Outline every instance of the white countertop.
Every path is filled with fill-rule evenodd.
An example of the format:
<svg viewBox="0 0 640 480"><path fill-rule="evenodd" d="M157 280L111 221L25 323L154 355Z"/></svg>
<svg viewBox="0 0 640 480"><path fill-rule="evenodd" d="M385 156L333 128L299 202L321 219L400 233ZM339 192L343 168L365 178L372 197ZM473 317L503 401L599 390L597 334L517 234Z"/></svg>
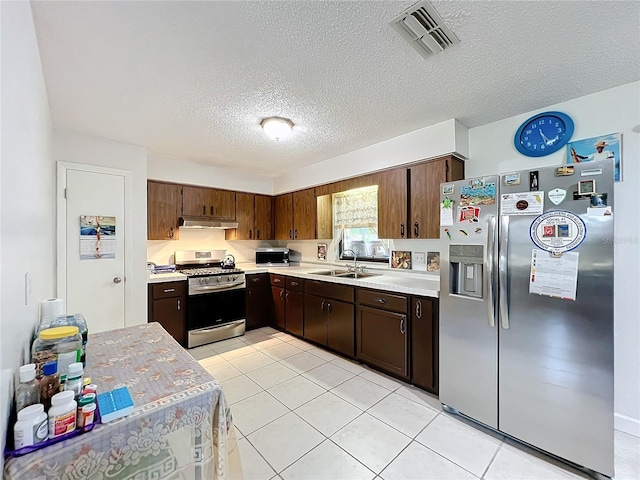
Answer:
<svg viewBox="0 0 640 480"><path fill-rule="evenodd" d="M247 274L266 273L272 273L297 277L306 279L323 281L346 285L383 290L394 292L439 298L439 277L432 275L410 271L398 273L385 270L377 272L373 269L367 267L367 273L376 273L376 276L358 279L316 275L310 272L335 269L344 269L345 265L321 264L303 264L298 266L282 267L267 267L259 266L254 263L240 263L236 266ZM148 274L148 283L157 283L186 280L187 276L180 273Z"/></svg>
<svg viewBox="0 0 640 480"><path fill-rule="evenodd" d="M262 273L271 273L294 276L302 278L355 286L430 297L439 298L439 276L411 271L399 273L382 270L378 273L374 269L365 267L367 273L375 273L376 276L358 279L316 275L311 272L335 269L345 269L345 265L321 264L303 264L299 266L281 267L266 267L258 266L253 263L240 263L236 265L247 274Z"/></svg>
<svg viewBox="0 0 640 480"><path fill-rule="evenodd" d="M176 272L171 273L157 273L159 274L151 273L148 274L148 283L159 283L177 281L187 280L188 277L186 275Z"/></svg>

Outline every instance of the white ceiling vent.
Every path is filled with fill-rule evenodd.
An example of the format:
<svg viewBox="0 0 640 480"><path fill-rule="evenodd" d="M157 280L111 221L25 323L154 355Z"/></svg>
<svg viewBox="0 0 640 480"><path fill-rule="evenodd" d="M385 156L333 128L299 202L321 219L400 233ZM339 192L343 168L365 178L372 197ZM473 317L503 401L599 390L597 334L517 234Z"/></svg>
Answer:
<svg viewBox="0 0 640 480"><path fill-rule="evenodd" d="M442 19L431 4L425 0L423 0L409 8L394 18L389 24L425 58L442 51L460 42L453 32L445 25Z"/></svg>

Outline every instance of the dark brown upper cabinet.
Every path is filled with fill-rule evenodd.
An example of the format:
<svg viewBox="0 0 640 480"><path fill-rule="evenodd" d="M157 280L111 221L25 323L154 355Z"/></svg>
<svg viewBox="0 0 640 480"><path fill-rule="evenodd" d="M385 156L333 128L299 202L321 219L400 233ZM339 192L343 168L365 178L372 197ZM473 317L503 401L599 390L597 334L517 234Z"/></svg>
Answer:
<svg viewBox="0 0 640 480"><path fill-rule="evenodd" d="M236 193L233 191L222 190L210 188L189 186L183 186L182 214L186 216L203 216L223 220L235 220L236 212Z"/></svg>
<svg viewBox="0 0 640 480"><path fill-rule="evenodd" d="M181 204L181 185L152 181L148 181L147 188L147 240L177 240L179 231L177 227Z"/></svg>
<svg viewBox="0 0 640 480"><path fill-rule="evenodd" d="M238 223L238 229L225 229L225 240L268 240L273 238L273 222L272 197L255 194L236 192L236 220Z"/></svg>
<svg viewBox="0 0 640 480"><path fill-rule="evenodd" d="M315 190L313 188L277 196L274 203L275 221L275 240L304 240L316 238L316 205Z"/></svg>

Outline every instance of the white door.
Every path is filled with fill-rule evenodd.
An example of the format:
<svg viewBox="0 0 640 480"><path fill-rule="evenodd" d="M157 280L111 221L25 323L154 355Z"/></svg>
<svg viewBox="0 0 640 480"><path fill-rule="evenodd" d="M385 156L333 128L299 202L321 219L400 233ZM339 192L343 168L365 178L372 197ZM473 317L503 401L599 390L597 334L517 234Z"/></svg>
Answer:
<svg viewBox="0 0 640 480"><path fill-rule="evenodd" d="M62 171L66 181L64 186L66 199L64 211L66 244L65 248L66 270L64 281L65 301L67 313L82 313L86 319L89 331L93 333L125 327L125 217L125 175L93 171L91 166L87 168L66 168ZM81 218L85 225L84 232L88 234L81 237ZM115 223L115 236L111 227L110 223ZM88 223L92 228L85 228Z"/></svg>

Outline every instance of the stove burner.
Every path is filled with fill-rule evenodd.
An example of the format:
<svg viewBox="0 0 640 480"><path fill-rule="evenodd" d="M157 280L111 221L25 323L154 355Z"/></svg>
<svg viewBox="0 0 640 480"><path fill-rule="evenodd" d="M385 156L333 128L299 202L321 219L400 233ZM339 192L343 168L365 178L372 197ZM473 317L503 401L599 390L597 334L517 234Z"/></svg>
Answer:
<svg viewBox="0 0 640 480"><path fill-rule="evenodd" d="M217 267L196 267L194 268L182 268L178 270L181 273L186 275L190 277L213 276L219 276L229 274L236 274L243 273L243 271L239 269L233 269Z"/></svg>

